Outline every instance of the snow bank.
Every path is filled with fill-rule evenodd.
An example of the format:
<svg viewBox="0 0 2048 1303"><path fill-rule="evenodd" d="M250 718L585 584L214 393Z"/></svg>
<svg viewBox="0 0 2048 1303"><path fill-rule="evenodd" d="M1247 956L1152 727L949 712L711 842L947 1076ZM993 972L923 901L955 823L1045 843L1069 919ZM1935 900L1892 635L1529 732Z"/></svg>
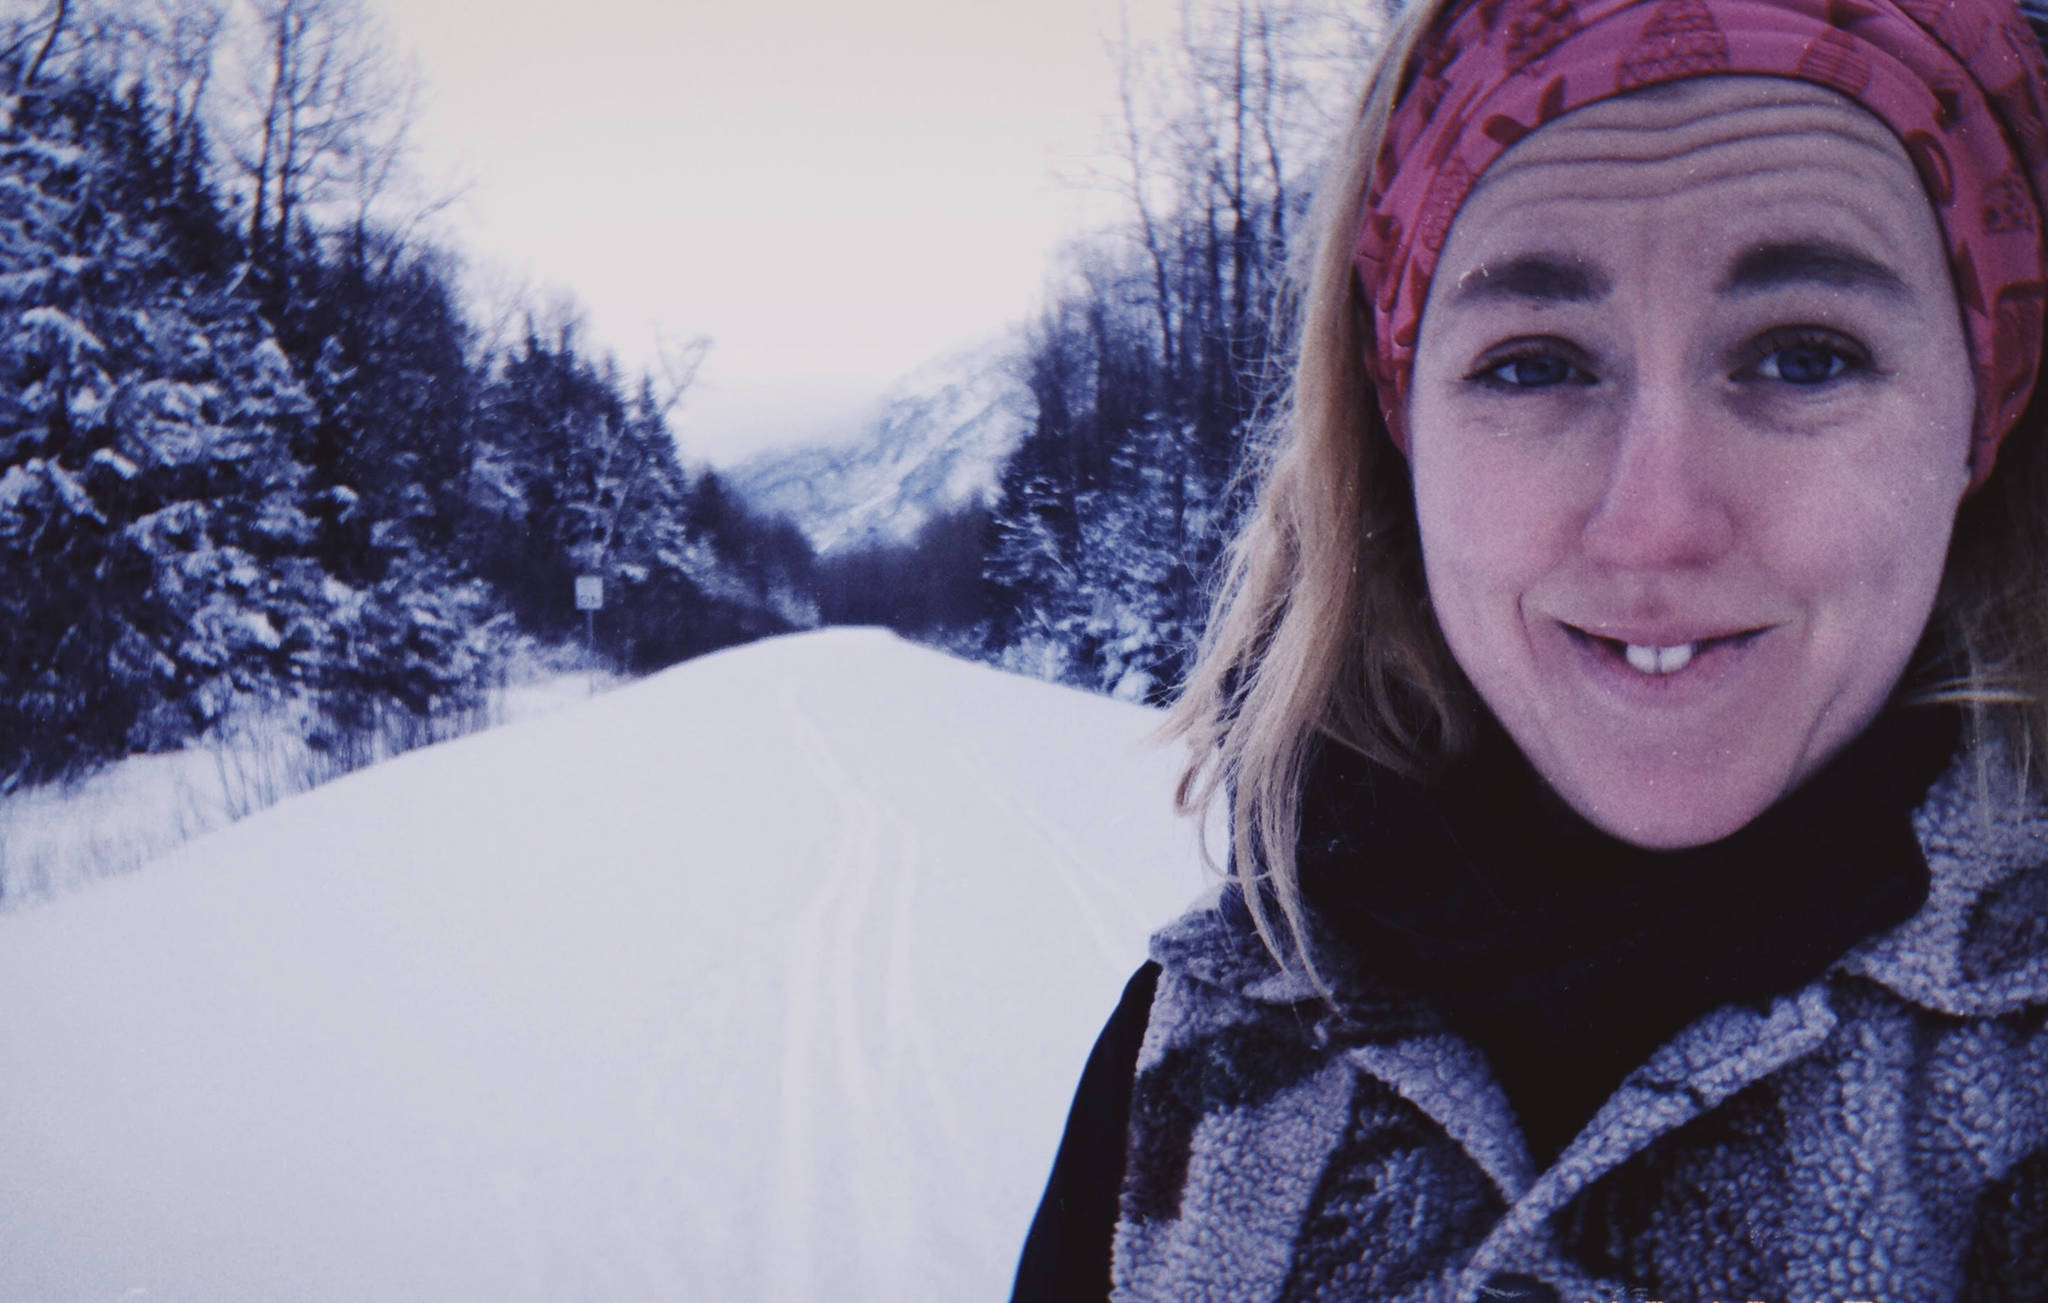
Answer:
<svg viewBox="0 0 2048 1303"><path fill-rule="evenodd" d="M310 700L290 698L242 703L207 734L174 752L129 756L80 778L9 792L0 798L0 912L30 907L157 859L183 843L336 777L345 758L309 745L307 731L317 723L317 709ZM506 646L508 681L487 687L482 704L462 713L421 720L398 716L388 731L354 736L348 764L361 763L360 753L391 755L421 744L420 733L454 738L487 726L525 720L581 701L620 681L609 672L564 669L569 650L522 643Z"/></svg>
<svg viewBox="0 0 2048 1303"><path fill-rule="evenodd" d="M1190 831L1167 811L1173 756L1143 742L1153 714L957 662L872 631L840 631L781 639L706 658L571 710L399 758L195 841L143 871L0 921L0 1299L73 1300L976 1299L1002 1297L1085 1051L1153 927L1203 887Z"/></svg>

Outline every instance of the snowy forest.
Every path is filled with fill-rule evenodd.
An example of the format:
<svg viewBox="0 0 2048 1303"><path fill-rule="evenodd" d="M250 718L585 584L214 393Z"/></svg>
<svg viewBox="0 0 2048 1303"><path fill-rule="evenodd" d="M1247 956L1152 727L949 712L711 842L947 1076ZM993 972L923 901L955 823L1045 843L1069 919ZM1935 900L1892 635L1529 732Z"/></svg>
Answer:
<svg viewBox="0 0 2048 1303"><path fill-rule="evenodd" d="M990 503L938 514L911 543L828 552L818 563L820 605L828 619L877 620L1018 671L1153 704L1169 699L1199 634L1220 555L1255 484L1261 424L1280 398L1289 339L1286 271L1324 153L1333 146L1384 13L1375 7L1237 3L1184 12L1180 44L1171 48L1114 47L1121 94L1114 153L1088 181L1116 193L1127 216L1120 224L1076 238L1053 273L1046 302L1014 350L998 359L1026 392L1025 432L1008 459Z"/></svg>
<svg viewBox="0 0 2048 1303"><path fill-rule="evenodd" d="M0 540L0 792L73 776L125 756L174 750L282 702L297 708L309 744L346 760L376 737L431 739L471 710L519 657L561 648L629 676L769 634L833 623L883 623L979 660L1139 701L1169 696L1199 625L1213 567L1244 497L1256 429L1286 346L1280 287L1319 157L1372 33L1370 17L1243 1L1187 16L1178 48L1120 46L1115 150L1083 183L1117 193L1127 220L1074 240L1018 345L991 360L1028 398L1023 431L980 500L934 513L916 537L814 551L799 522L775 518L684 457L672 420L710 341L665 346L644 374L620 369L560 300L480 304L465 284L461 254L424 234L439 202L406 168L413 86L353 0L45 0L0 22ZM585 617L573 600L579 575L604 581L604 608Z"/></svg>
<svg viewBox="0 0 2048 1303"><path fill-rule="evenodd" d="M123 755L175 748L259 702L303 702L315 745L346 751L370 728L396 733L461 714L520 646L580 639L573 578L601 575L612 598L592 627L594 655L626 672L644 672L720 646L816 623L804 544L791 528L754 519L710 474L686 471L667 420L700 349L671 348L658 375L627 376L582 343L573 311L516 306L489 324L463 302L455 257L412 233L428 199L402 193L406 88L345 0L262 0L244 13L207 0L58 1L0 26L0 33L0 432L0 789L64 776Z"/></svg>

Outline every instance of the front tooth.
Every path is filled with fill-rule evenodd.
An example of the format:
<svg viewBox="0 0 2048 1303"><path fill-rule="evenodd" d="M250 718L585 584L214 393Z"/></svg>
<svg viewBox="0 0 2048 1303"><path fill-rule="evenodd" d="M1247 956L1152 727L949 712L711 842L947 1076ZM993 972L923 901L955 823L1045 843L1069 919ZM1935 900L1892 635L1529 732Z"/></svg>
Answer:
<svg viewBox="0 0 2048 1303"><path fill-rule="evenodd" d="M1664 648L1633 644L1625 644L1625 657L1632 667L1645 674L1671 674L1686 667L1695 653L1697 644L1689 643Z"/></svg>

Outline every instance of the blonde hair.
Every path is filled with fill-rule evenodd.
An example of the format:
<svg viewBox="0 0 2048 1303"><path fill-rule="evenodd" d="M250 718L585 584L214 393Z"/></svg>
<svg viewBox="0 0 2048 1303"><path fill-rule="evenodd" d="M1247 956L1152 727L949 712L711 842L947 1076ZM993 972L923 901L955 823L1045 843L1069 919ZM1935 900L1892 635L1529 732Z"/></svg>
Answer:
<svg viewBox="0 0 2048 1303"><path fill-rule="evenodd" d="M1197 660L1168 719L1166 733L1184 739L1191 752L1175 794L1178 808L1193 815L1227 801L1232 867L1260 936L1278 961L1317 978L1295 865L1303 779L1317 746L1336 743L1406 775L1425 776L1458 755L1472 734L1478 700L1449 654L1429 606L1407 464L1389 437L1362 360L1370 318L1351 262L1361 214L1391 113L1434 26L1463 0L1420 0L1403 11L1366 85L1359 113L1317 196L1303 258L1291 269L1297 353L1289 390L1266 424L1255 472L1260 478L1256 503L1231 547ZM2023 761L2048 738L2048 403L2037 399L2004 444L1995 473L1962 507L1929 630L1932 664L1912 699L1964 703L1976 734L1999 733Z"/></svg>

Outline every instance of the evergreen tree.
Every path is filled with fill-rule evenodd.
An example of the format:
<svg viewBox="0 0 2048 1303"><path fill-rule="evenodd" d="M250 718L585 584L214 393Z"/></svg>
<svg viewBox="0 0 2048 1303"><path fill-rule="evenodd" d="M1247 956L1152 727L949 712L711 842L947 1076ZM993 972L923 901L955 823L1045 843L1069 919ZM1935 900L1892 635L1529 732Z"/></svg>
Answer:
<svg viewBox="0 0 2048 1303"><path fill-rule="evenodd" d="M165 180L148 161L155 142L135 110L83 88L18 100L0 149L0 301L0 739L0 777L39 776L85 759L170 744L216 716L238 690L302 678L329 611L322 572L312 554L306 467L295 457L315 408L267 325L223 273L178 259L177 242L156 218Z"/></svg>
<svg viewBox="0 0 2048 1303"><path fill-rule="evenodd" d="M332 710L360 719L379 702L393 702L416 714L465 703L473 695L484 651L477 634L498 606L488 589L467 574L457 552L477 390L468 329L450 294L451 273L431 251L410 249L388 236L360 227L350 231L330 258L299 258L284 268L275 310L283 343L303 376L317 412L302 451L310 472L317 553L349 615L336 626L325 683Z"/></svg>

